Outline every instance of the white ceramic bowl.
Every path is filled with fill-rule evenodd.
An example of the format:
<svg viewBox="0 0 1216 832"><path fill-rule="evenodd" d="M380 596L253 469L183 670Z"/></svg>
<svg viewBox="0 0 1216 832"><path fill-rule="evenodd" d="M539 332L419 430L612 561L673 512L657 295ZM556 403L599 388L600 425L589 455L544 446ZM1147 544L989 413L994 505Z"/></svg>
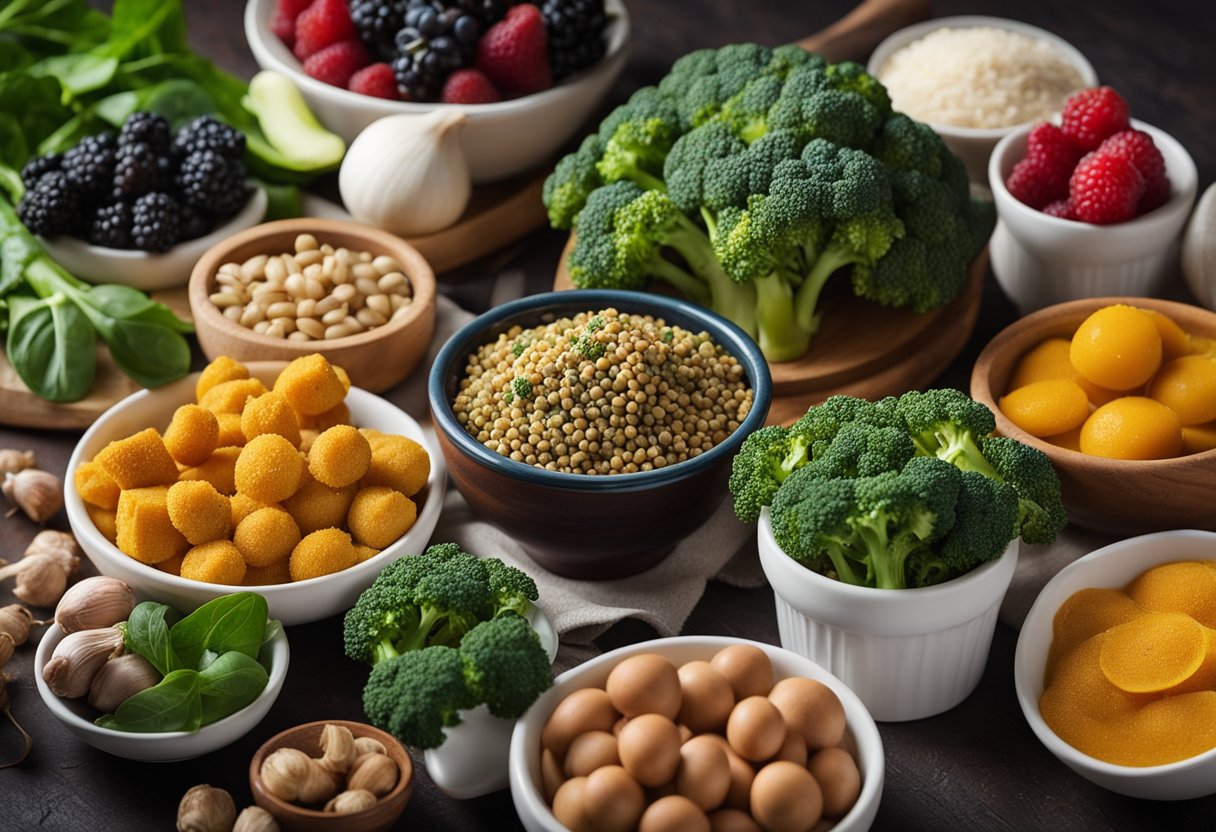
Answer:
<svg viewBox="0 0 1216 832"><path fill-rule="evenodd" d="M873 52L867 65L867 72L881 79L879 73L893 54L913 42L938 29L988 27L1002 29L1046 41L1066 60L1075 66L1081 76L1084 87L1098 86L1097 74L1084 55L1066 41L1050 32L1019 21L994 17L969 15L938 18L916 24L897 31L881 42ZM931 122L932 127L943 139L953 152L964 161L973 183L985 184L988 158L998 141L1023 125L1016 125L998 128L971 128Z"/></svg>
<svg viewBox="0 0 1216 832"><path fill-rule="evenodd" d="M1030 125L1022 127L1000 140L990 159L988 177L998 213L998 222L990 244L991 266L999 284L1023 314L1067 300L1109 296L1154 296L1177 268L1180 235L1196 196L1199 179L1194 161L1180 143L1161 130L1133 119L1131 125L1150 134L1163 155L1172 190L1169 200L1159 208L1127 222L1101 226L1053 217L1026 205L1010 194L1004 183L1015 164L1025 156Z"/></svg>
<svg viewBox="0 0 1216 832"><path fill-rule="evenodd" d="M766 507L758 525L758 545L762 568L774 590L781 645L824 666L852 689L878 721L904 721L925 718L953 708L973 691L983 674L1001 602L1011 582L1018 555L1018 540L1012 541L1002 556L963 576L932 587L897 590L882 590L846 584L811 571L784 553L773 537L770 515Z"/></svg>
<svg viewBox="0 0 1216 832"><path fill-rule="evenodd" d="M166 252L157 254L130 249L117 249L97 246L67 235L39 239L52 259L79 278L94 283L114 283L127 285L145 292L176 288L186 285L196 261L209 249L222 240L261 222L267 209L267 194L262 188L254 188L244 207L228 221L204 236L178 244Z"/></svg>
<svg viewBox="0 0 1216 832"><path fill-rule="evenodd" d="M415 419L377 395L353 386L345 399L355 425L406 436L424 445L430 457L431 471L426 487L413 498L419 506L416 522L406 534L372 558L340 572L304 581L249 588L267 598L270 616L287 625L307 623L345 612L387 564L407 554L422 553L438 521L446 483L446 470L442 455ZM235 588L185 579L142 563L126 555L104 537L90 520L83 501L68 477L65 500L70 527L84 551L101 573L121 578L138 593L184 609L192 609L213 598L230 593ZM73 451L68 466L69 473L92 458L111 441L125 437L151 426L163 432L176 408L195 401L194 392L199 373L193 373L178 381L157 389L136 392L110 408L86 432ZM249 362L250 374L270 386L285 362Z"/></svg>
<svg viewBox="0 0 1216 832"><path fill-rule="evenodd" d="M191 759L227 746L255 728L267 714L279 695L286 677L290 656L286 633L281 627L270 644L270 666L268 683L260 695L251 704L231 715L192 732L133 733L98 727L93 720L100 714L83 699L62 699L53 693L43 679L43 670L64 635L58 625L52 624L39 641L35 655L34 674L37 688L47 708L69 730L83 741L109 754L133 760L152 762L167 762ZM147 597L145 593L137 591L138 596ZM193 609L193 605L180 610Z"/></svg>
<svg viewBox="0 0 1216 832"><path fill-rule="evenodd" d="M469 118L461 134L461 142L474 183L494 182L548 162L551 158L592 115L624 67L630 22L622 0L606 0L605 6L611 17L606 31L607 51L598 64L566 79L553 88L535 94L495 103L465 106ZM270 27L276 0L248 0L244 19L246 39L260 68L282 73L292 79L321 121L349 144L366 127L378 118L390 115L429 112L443 104L391 101L357 94L316 80L306 75L289 49L273 33Z"/></svg>
<svg viewBox="0 0 1216 832"><path fill-rule="evenodd" d="M623 647L597 657L560 675L553 686L517 723L512 737L510 753L510 782L513 802L519 818L528 832L563 832L566 828L555 819L544 798L540 786L540 739L543 726L556 706L564 697L578 689L594 686L603 687L612 668L623 659L641 653L657 653L678 665L689 661L708 660L721 649L738 643L761 648L769 657L777 680L794 676L816 680L830 687L843 704L847 727L842 745L855 757L862 776L862 789L856 803L847 815L832 826L833 832L864 832L869 829L877 813L883 787L885 766L882 741L873 719L858 696L839 679L816 663L783 648L749 640L717 636L685 636L653 640Z"/></svg>
<svg viewBox="0 0 1216 832"><path fill-rule="evenodd" d="M1122 588L1150 567L1177 561L1216 559L1216 533L1196 530L1175 530L1135 537L1100 548L1065 567L1045 585L1030 610L1021 630L1015 654L1015 683L1018 700L1027 721L1041 742L1068 767L1101 787L1132 797L1162 800L1181 800L1216 794L1216 749L1176 763L1143 767L1130 767L1104 762L1079 751L1058 737L1042 718L1039 707L1048 652L1052 641L1054 617L1060 606L1077 591L1087 588Z"/></svg>

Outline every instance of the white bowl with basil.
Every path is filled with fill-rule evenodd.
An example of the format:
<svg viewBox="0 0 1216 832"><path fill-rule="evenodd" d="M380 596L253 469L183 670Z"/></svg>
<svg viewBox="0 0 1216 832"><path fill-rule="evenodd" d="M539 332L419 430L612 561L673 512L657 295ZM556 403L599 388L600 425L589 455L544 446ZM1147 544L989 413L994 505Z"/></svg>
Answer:
<svg viewBox="0 0 1216 832"><path fill-rule="evenodd" d="M194 758L231 744L257 726L275 703L286 677L290 654L286 634L278 622L266 620L264 600L252 593L239 593L207 603L207 609L177 619L153 601L137 605L125 625L124 653L136 653L152 661L162 678L158 684L127 699L110 714L103 715L82 698L68 699L54 694L43 673L65 635L58 625L50 626L39 642L35 657L35 683L46 706L65 727L83 741L107 753L138 761L167 762ZM262 602L249 602L248 595Z"/></svg>

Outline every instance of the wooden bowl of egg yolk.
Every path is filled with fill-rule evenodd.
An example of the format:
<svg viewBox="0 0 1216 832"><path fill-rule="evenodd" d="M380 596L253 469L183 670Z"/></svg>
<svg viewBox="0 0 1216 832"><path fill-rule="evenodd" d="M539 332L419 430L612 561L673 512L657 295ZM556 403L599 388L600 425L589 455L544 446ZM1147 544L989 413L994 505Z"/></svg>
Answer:
<svg viewBox="0 0 1216 832"><path fill-rule="evenodd" d="M1216 350L1216 313L1188 304L1149 298L1108 297L1078 300L1047 307L1018 320L995 336L978 356L970 382L971 396L994 411L997 432L1045 452L1061 479L1063 501L1071 523L1100 531L1125 535L1180 528L1216 530L1216 506L1211 498L1216 485L1216 420L1193 423L1204 416L1206 389L1216 381L1202 374L1172 385L1175 392L1162 391L1165 378L1158 366L1168 366L1189 345L1195 356ZM1039 411L1019 397L1006 398L1027 379L1023 358L1036 349L1043 364L1061 363L1060 356L1049 355L1058 338L1068 342L1095 312L1117 306L1130 306L1149 313L1156 325L1162 359L1155 362L1151 342L1146 350L1132 321L1104 312L1117 345L1114 357L1090 344L1070 351L1074 364L1079 360L1088 374L1129 389L1115 392L1092 383L1078 373L1073 379L1087 393L1084 401L1073 402L1075 384L1063 384ZM1160 403L1145 394L1150 391L1184 413L1180 443ZM1053 418L1073 428L1051 436ZM1115 458L1119 454L1163 457L1143 459ZM1048 383L1051 372L1039 369L1038 381ZM1003 412L1001 404L1016 414L1020 427ZM1086 425L1076 428L1078 407ZM1171 327L1151 313L1157 313L1178 326ZM1112 456L1081 452L1083 446ZM1101 407L1100 419L1088 417Z"/></svg>

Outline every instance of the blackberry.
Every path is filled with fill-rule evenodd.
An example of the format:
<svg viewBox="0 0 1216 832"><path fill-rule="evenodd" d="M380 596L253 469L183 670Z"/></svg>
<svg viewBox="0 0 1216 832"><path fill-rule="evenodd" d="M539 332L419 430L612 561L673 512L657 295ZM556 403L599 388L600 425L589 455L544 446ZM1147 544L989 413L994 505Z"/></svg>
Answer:
<svg viewBox="0 0 1216 832"><path fill-rule="evenodd" d="M555 82L594 64L603 56L606 47L603 34L606 23L606 15L603 0L544 0L540 7L546 25L548 37L549 63Z"/></svg>
<svg viewBox="0 0 1216 832"><path fill-rule="evenodd" d="M152 192L139 197L134 203L132 211L131 240L135 248L150 252L164 252L171 248L178 240L180 231L180 211L177 202L168 194L161 192Z"/></svg>
<svg viewBox="0 0 1216 832"><path fill-rule="evenodd" d="M53 153L43 156L37 156L30 159L21 170L21 178L26 188L33 188L44 174L61 169L62 155Z"/></svg>
<svg viewBox="0 0 1216 832"><path fill-rule="evenodd" d="M17 214L22 222L32 233L48 237L74 231L78 226L80 209L79 192L63 171L51 171L40 177L34 188L27 190L17 207Z"/></svg>
<svg viewBox="0 0 1216 832"><path fill-rule="evenodd" d="M70 183L86 198L103 194L108 191L113 176L115 163L115 138L109 134L86 137L63 155L61 168Z"/></svg>
<svg viewBox="0 0 1216 832"><path fill-rule="evenodd" d="M350 5L350 14L352 21L364 44L382 60L390 60L395 56L394 39L395 33L403 27L408 3L404 0L353 0Z"/></svg>
<svg viewBox="0 0 1216 832"><path fill-rule="evenodd" d="M118 145L147 144L157 155L164 155L170 152L172 141L172 134L168 121L161 116L150 112L135 112L128 117L121 128L118 139Z"/></svg>
<svg viewBox="0 0 1216 832"><path fill-rule="evenodd" d="M181 241L193 240L206 234L211 230L211 223L205 215L187 206L181 206L179 211L180 225L179 237Z"/></svg>
<svg viewBox="0 0 1216 832"><path fill-rule="evenodd" d="M451 2L423 2L412 0L405 13L405 26L397 33L395 40L398 56L392 63L399 91L406 101L433 101L437 99L447 78L453 71L472 64L476 56L477 42L484 28L478 19Z"/></svg>
<svg viewBox="0 0 1216 832"><path fill-rule="evenodd" d="M246 196L243 166L228 161L213 151L205 150L192 153L181 162L175 181L183 204L201 212L220 217L230 216L243 205Z"/></svg>
<svg viewBox="0 0 1216 832"><path fill-rule="evenodd" d="M201 116L179 131L174 142L174 150L181 157L200 150L213 150L228 159L236 160L242 156L245 148L245 138L242 133L220 122L211 116Z"/></svg>
<svg viewBox="0 0 1216 832"><path fill-rule="evenodd" d="M457 8L475 18L483 31L496 22L504 18L509 6L516 4L511 0L450 0L445 5Z"/></svg>
<svg viewBox="0 0 1216 832"><path fill-rule="evenodd" d="M113 172L111 195L113 199L131 201L142 195L158 189L165 182L160 159L149 145L140 143L122 145L118 152Z"/></svg>
<svg viewBox="0 0 1216 832"><path fill-rule="evenodd" d="M118 202L98 208L89 226L87 238L91 244L112 248L131 248L132 208L127 204Z"/></svg>

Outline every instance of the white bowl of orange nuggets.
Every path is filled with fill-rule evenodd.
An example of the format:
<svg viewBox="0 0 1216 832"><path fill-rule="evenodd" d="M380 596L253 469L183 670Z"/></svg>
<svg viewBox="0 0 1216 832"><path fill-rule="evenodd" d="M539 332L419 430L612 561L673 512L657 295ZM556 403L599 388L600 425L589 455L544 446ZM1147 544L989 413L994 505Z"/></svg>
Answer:
<svg viewBox="0 0 1216 832"><path fill-rule="evenodd" d="M126 580L135 590L183 608L193 608L238 586L253 587L268 600L270 616L292 626L344 612L389 561L423 550L438 521L446 480L443 458L415 420L385 399L351 385L344 371L316 353L292 361L239 363L222 355L201 371L165 387L136 393L113 406L83 436L71 456L65 499L71 529L99 572Z"/></svg>

